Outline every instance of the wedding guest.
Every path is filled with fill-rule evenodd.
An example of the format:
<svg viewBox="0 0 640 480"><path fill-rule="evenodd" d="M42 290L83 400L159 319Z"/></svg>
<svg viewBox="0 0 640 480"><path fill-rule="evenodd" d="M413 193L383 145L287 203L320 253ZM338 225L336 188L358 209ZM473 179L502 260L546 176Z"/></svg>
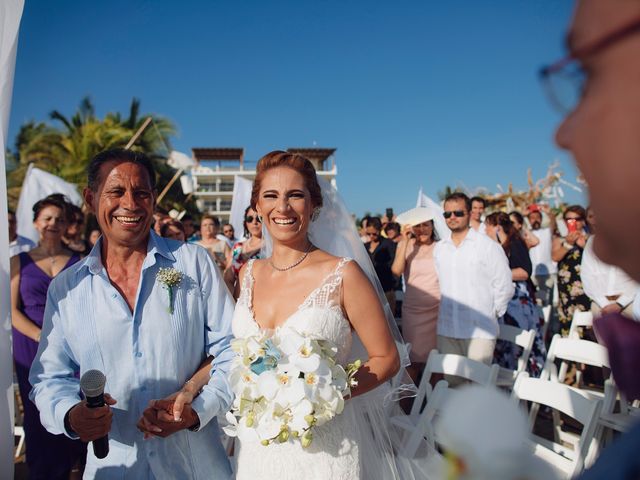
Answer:
<svg viewBox="0 0 640 480"><path fill-rule="evenodd" d="M183 226L188 243L189 242L195 242L201 239L196 234L196 230L193 217L189 214L185 214L180 220Z"/></svg>
<svg viewBox="0 0 640 480"><path fill-rule="evenodd" d="M459 354L488 364L492 361L495 344L499 329L498 319L506 312L507 306L514 293L512 276L507 257L501 247L489 238L470 227L471 202L464 193L454 193L445 198L443 215L451 232L451 238L437 242L434 253L435 262L440 285L441 299L437 331L437 344L439 352Z"/></svg>
<svg viewBox="0 0 640 480"><path fill-rule="evenodd" d="M539 241L538 245L530 248L529 254L532 261L533 271L532 280L537 289L536 297L537 301L540 306L547 306L553 304L553 294L557 278L557 268L556 264L552 258L552 247L554 234L557 230L555 217L547 205L540 206L533 204L528 207L527 219L531 228L532 234L536 236ZM549 226L543 228L543 212L549 218Z"/></svg>
<svg viewBox="0 0 640 480"><path fill-rule="evenodd" d="M244 240L236 243L233 247L231 255L231 261L225 272L225 280L230 291L234 291L240 269L249 260L253 258L259 258L263 244L262 231L262 220L254 209L250 206L245 209L244 220Z"/></svg>
<svg viewBox="0 0 640 480"><path fill-rule="evenodd" d="M365 231L370 241L365 243L365 247L369 253L370 257L388 301L392 312L395 312L395 291L396 279L391 270L391 266L395 257L396 247L395 243L381 236L382 225L380 217L371 217L368 221Z"/></svg>
<svg viewBox="0 0 640 480"><path fill-rule="evenodd" d="M82 233L84 226L84 215L80 207L69 203L69 210L70 220L67 226L67 229L63 237L63 241L67 248L84 256L88 254L91 248L88 242L83 239Z"/></svg>
<svg viewBox="0 0 640 480"><path fill-rule="evenodd" d="M235 237L235 231L233 226L229 223L225 223L222 228L222 235L229 246L231 248L240 240Z"/></svg>
<svg viewBox="0 0 640 480"><path fill-rule="evenodd" d="M524 241L528 249L530 249L538 245L540 241L537 236L530 231L524 224L524 217L520 213L516 211L509 212L509 218L513 226L520 235Z"/></svg>
<svg viewBox="0 0 640 480"><path fill-rule="evenodd" d="M401 229L400 225L396 222L391 222L384 226L384 231L386 235L386 238L392 241L397 244L402 240Z"/></svg>
<svg viewBox="0 0 640 480"><path fill-rule="evenodd" d="M481 233L485 233L485 226L482 218L486 207L486 202L483 198L478 196L471 197L470 225L472 229Z"/></svg>
<svg viewBox="0 0 640 480"><path fill-rule="evenodd" d="M17 234L17 219L14 211L10 210L8 212L9 238L9 258L21 252L26 252L37 246L34 242L28 238Z"/></svg>
<svg viewBox="0 0 640 480"><path fill-rule="evenodd" d="M587 241L583 252L580 273L585 293L591 300L591 310L596 318L610 313L621 313L633 319L633 303L640 286L619 268L602 262L593 251L595 236L591 235Z"/></svg>
<svg viewBox="0 0 640 480"><path fill-rule="evenodd" d="M231 254L231 251L226 242L218 238L220 223L216 216L209 214L202 215L200 226L201 235L202 239L195 243L205 248L209 253L216 264L223 272L226 267L228 260Z"/></svg>
<svg viewBox="0 0 640 480"><path fill-rule="evenodd" d="M560 333L567 337L573 316L576 311L589 311L591 307L591 301L585 293L580 275L580 266L584 249L588 236L585 231L585 223L586 214L585 209L578 205L571 205L565 210L563 217L568 229L567 237L562 238L558 236L554 237L552 245L552 259L557 262L558 270L558 291L559 295L558 318L560 325Z"/></svg>
<svg viewBox="0 0 640 480"><path fill-rule="evenodd" d="M151 161L142 153L121 149L103 151L92 159L88 168L88 187L83 191L84 200L96 216L103 234L89 255L54 279L48 291L40 346L31 370L32 398L40 411L42 423L50 432L90 441L109 435L109 455L99 460L89 447L84 478L189 479L231 478L232 472L222 444L215 416L228 410L232 397L227 375L233 354L230 348L233 301L209 255L200 247L159 237L151 229L153 207L156 199L155 174ZM80 395L78 377L92 368L106 373L105 406L91 409ZM189 389L195 398L176 416L167 411L175 395L179 395ZM202 370L209 379L197 396L192 388L194 376L201 376ZM149 435L163 438L144 442ZM211 366L205 359L213 357Z"/></svg>
<svg viewBox="0 0 640 480"><path fill-rule="evenodd" d="M163 224L161 228L161 236L165 238L170 238L182 242L186 242L186 235L183 224L177 220L171 219L171 220Z"/></svg>
<svg viewBox="0 0 640 480"><path fill-rule="evenodd" d="M437 346L437 328L440 299L440 289L433 255L437 240L433 219L433 212L427 208L419 207L399 215L398 220L411 227L413 238L402 237L397 246L391 272L398 277L404 275L406 287L402 305L402 331L404 339L411 344L410 355L411 364L407 370L415 382L419 382L420 376L429 354Z"/></svg>
<svg viewBox="0 0 640 480"><path fill-rule="evenodd" d="M91 248L96 244L98 240L101 235L101 231L98 229L95 229L91 230L88 237L88 241Z"/></svg>
<svg viewBox="0 0 640 480"><path fill-rule="evenodd" d="M154 219L153 228L156 234L160 236L160 229L164 223L170 220L171 218L169 215L167 210L157 204L154 208L153 219Z"/></svg>
<svg viewBox="0 0 640 480"><path fill-rule="evenodd" d="M534 287L530 279L532 271L532 265L526 244L506 213L502 212L494 212L485 218L487 236L502 245L508 259L515 291L513 296L509 302L504 316L500 318L500 323L526 330L534 330L536 334L527 369L531 376L538 377L543 367L546 355L546 350L542 333L544 319L535 301ZM494 355L496 362L506 369L517 370L517 361L520 354L519 347L510 342L498 341Z"/></svg>
<svg viewBox="0 0 640 480"><path fill-rule="evenodd" d="M543 70L547 76L563 76L566 71L581 72L580 81L574 84L575 90L563 91L571 94L569 103L566 96L553 95L567 116L555 135L558 145L572 153L589 186L590 201L599 218L593 251L604 262L621 267L636 281L640 281L640 254L637 243L640 233L640 204L637 200L640 171L637 166L640 149L637 132L640 127L640 65L636 60L640 54L638 31L640 8L639 2L618 0L606 2L589 0L576 2L576 9L568 36L569 56ZM619 315L611 314L596 320L595 326L609 351L613 375L620 390L630 398L640 398L640 377L637 370L640 341L640 325ZM636 421L629 430L604 450L594 465L580 476L578 480L636 480L640 471L640 424Z"/></svg>
<svg viewBox="0 0 640 480"><path fill-rule="evenodd" d="M11 258L11 300L13 352L15 370L24 411L24 423L26 455L30 478L39 479L49 478L54 479L68 478L72 470L81 466L86 446L81 441L71 439L59 432L55 434L49 433L41 423L37 406L28 398L31 387L29 383L29 371L36 355L42 332L47 290L53 278L80 260L79 254L66 248L62 239L68 224L69 208L62 195L51 195L35 203L33 207L33 222L39 236L39 245L28 252L22 252Z"/></svg>

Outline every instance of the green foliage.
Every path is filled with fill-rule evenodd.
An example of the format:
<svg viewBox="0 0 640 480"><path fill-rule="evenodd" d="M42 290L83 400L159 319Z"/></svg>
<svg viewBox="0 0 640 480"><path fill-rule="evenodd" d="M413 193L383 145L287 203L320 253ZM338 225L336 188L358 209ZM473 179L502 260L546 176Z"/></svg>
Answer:
<svg viewBox="0 0 640 480"><path fill-rule="evenodd" d="M153 120L130 148L143 152L150 157L158 173L157 184L161 191L176 171L165 163L170 151L170 137L175 134L176 129L172 122L165 117L140 113L140 100L133 98L126 119L118 112L107 113L103 119L96 117L95 108L89 97L84 97L77 110L70 118L55 109L49 115L51 123L30 121L22 125L16 137L14 148L8 167L9 204L14 207L18 200L21 186L29 164L33 165L78 185L81 189L86 183L86 171L91 158L101 151L116 147L124 147L150 115ZM178 182L170 190L162 203L166 207L181 210L187 207L184 196ZM195 206L191 200L188 205L192 211Z"/></svg>

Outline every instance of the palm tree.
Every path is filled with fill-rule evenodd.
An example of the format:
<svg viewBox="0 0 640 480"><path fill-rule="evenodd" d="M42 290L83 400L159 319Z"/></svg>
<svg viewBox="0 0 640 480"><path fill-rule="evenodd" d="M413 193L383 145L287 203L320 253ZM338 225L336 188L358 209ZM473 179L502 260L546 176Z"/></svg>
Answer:
<svg viewBox="0 0 640 480"><path fill-rule="evenodd" d="M25 173L30 163L65 179L70 182L82 185L86 182L86 172L89 161L99 152L106 149L125 146L149 116L154 119L138 138L131 149L143 152L151 158L158 173L157 186L162 189L176 172L165 163L170 151L170 137L174 135L176 130L172 122L163 116L140 114L140 101L133 97L127 117L123 118L119 112L109 113L101 120L96 115L94 105L88 96L81 100L78 110L69 118L57 110L52 111L49 116L54 125L43 122L28 122L22 126L16 138L14 155L17 160L17 166L8 174L10 199L12 204L16 203ZM173 186L166 197L166 206L183 208L184 196L178 184Z"/></svg>

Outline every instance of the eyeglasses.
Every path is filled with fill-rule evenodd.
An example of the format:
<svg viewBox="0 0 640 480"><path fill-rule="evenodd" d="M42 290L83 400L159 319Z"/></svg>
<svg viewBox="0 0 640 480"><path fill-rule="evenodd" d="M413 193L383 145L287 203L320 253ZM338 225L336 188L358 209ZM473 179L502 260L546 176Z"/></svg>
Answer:
<svg viewBox="0 0 640 480"><path fill-rule="evenodd" d="M582 59L600 52L620 40L640 30L640 17L632 22L575 51L564 58L540 69L539 75L550 103L561 113L565 115L573 111L581 100L587 79L587 75L580 64Z"/></svg>
<svg viewBox="0 0 640 480"><path fill-rule="evenodd" d="M443 212L443 215L445 219L449 219L452 215L459 218L465 216L466 212L463 210L456 210L454 211L447 211Z"/></svg>
<svg viewBox="0 0 640 480"><path fill-rule="evenodd" d="M245 221L248 223L252 223L255 219L258 223L262 223L260 217L258 216L252 216L250 215L245 217Z"/></svg>

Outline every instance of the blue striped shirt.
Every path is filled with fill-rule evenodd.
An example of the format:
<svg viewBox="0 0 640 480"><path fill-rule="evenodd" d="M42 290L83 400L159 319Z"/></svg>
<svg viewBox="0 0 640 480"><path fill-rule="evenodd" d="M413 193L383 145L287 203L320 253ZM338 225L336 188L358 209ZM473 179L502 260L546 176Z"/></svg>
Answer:
<svg viewBox="0 0 640 480"><path fill-rule="evenodd" d="M140 278L134 311L130 310L125 300L110 282L101 260L101 238L86 258L56 277L49 288L40 347L31 370L30 380L33 386L31 397L40 411L42 424L52 433L73 436L64 427L64 416L80 399L77 372L81 374L90 369L100 369L107 377L105 391L117 400L110 435L110 454L103 460L96 459L90 446L84 478L134 478L138 480L160 478L224 479L231 476L229 464L219 440L219 430L214 417L228 409L232 400L227 374L233 354L229 347L234 302L217 269L204 248L162 238L151 232ZM156 438L145 441L136 424L150 400L163 398L179 390L208 355L214 356L211 380L191 405L199 416L201 428L198 432L180 431L164 439ZM174 288L173 313L169 313L169 291L155 279L159 268L175 268L183 274L182 282Z"/></svg>

